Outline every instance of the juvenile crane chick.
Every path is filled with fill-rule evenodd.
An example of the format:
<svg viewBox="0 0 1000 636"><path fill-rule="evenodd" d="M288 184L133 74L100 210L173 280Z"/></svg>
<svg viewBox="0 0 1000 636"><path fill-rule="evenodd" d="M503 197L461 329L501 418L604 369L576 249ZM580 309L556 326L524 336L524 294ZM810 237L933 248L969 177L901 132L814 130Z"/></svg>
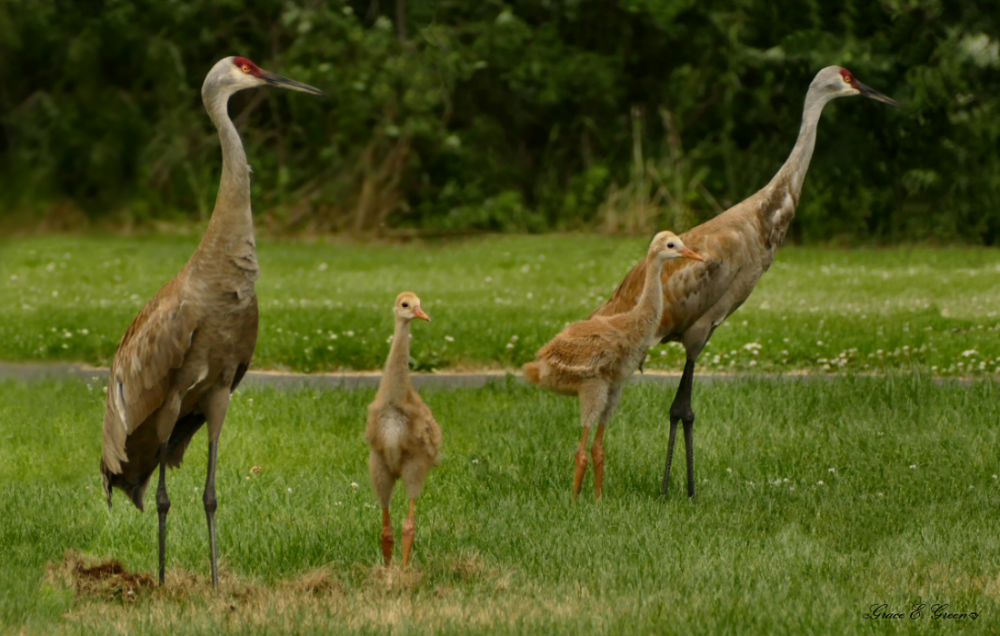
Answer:
<svg viewBox="0 0 1000 636"><path fill-rule="evenodd" d="M618 403L625 385L644 359L649 348L657 342L656 335L663 311L663 296L659 283L664 262L671 259L685 258L703 260L701 256L687 248L675 234L665 231L657 234L651 243L647 259L646 283L636 306L626 313L613 316L599 316L571 324L537 352L535 361L525 365L523 369L526 380L558 393L579 396L583 430L576 456L576 469L574 483L574 499L578 496L588 463L586 445L590 429L596 421L598 426L591 452L594 463L596 499L601 497L604 460L603 437L606 426Z"/></svg>
<svg viewBox="0 0 1000 636"><path fill-rule="evenodd" d="M442 433L431 412L411 384L408 364L409 354L410 322L414 319L430 321L429 316L421 309L419 297L410 292L403 292L397 297L394 308L395 328L391 347L377 394L369 409L366 438L371 447L369 466L373 486L383 511L383 525L381 541L385 565L389 565L392 557L394 538L389 509L392 492L397 479L402 479L409 499L409 512L402 529L403 565L408 565L415 536L415 499L420 495L424 481L430 469L438 463Z"/></svg>

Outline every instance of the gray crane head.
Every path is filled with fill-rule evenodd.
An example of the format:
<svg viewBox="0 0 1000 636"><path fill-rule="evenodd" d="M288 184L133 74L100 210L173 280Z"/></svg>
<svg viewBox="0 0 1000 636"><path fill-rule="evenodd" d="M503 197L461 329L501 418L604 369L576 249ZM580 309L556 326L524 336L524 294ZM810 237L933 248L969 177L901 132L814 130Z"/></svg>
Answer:
<svg viewBox="0 0 1000 636"><path fill-rule="evenodd" d="M419 319L431 322L430 318L422 309L420 305L420 300L413 292L403 292L398 295L394 308L394 314L399 318L408 322L414 319Z"/></svg>
<svg viewBox="0 0 1000 636"><path fill-rule="evenodd" d="M829 99L840 97L862 95L898 107L898 103L890 98L859 82L849 70L838 66L831 66L821 70L815 77L810 87L810 92L816 92Z"/></svg>
<svg viewBox="0 0 1000 636"><path fill-rule="evenodd" d="M686 247L684 245L680 238L670 231L661 231L654 238L650 245L649 254L654 256L659 259L664 260L683 258L701 261L705 260L703 257Z"/></svg>
<svg viewBox="0 0 1000 636"><path fill-rule="evenodd" d="M246 57L232 56L218 61L207 75L202 88L202 93L205 98L223 96L227 98L234 93L244 89L265 86L275 86L322 96L326 94L318 89L264 70Z"/></svg>

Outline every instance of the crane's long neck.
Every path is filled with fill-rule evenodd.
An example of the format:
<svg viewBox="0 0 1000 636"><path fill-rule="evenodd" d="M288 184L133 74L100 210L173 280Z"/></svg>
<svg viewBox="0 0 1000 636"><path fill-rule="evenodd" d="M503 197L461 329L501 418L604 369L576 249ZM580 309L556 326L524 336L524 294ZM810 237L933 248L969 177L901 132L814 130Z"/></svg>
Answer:
<svg viewBox="0 0 1000 636"><path fill-rule="evenodd" d="M224 90L219 90L203 96L207 111L218 129L221 144L223 160L223 169L216 202L203 245L216 241L228 244L243 239L253 242L254 233L251 208L249 167L243 145L238 132L228 114L228 102L231 92Z"/></svg>
<svg viewBox="0 0 1000 636"><path fill-rule="evenodd" d="M822 91L811 88L807 95L798 139L787 160L771 181L757 196L765 198L757 204L755 212L758 216L763 239L774 251L782 244L788 227L795 214L804 181L815 146L818 122L824 107L830 98Z"/></svg>
<svg viewBox="0 0 1000 636"><path fill-rule="evenodd" d="M663 291L661 281L662 268L665 261L653 255L649 255L646 260L646 268L643 289L635 307L630 312L632 317L642 325L637 331L649 336L654 335L662 317L663 307Z"/></svg>
<svg viewBox="0 0 1000 636"><path fill-rule="evenodd" d="M772 180L771 184L785 187L797 203L802 187L814 150L818 123L824 107L829 100L824 94L811 89L807 94L800 130L797 141L785 163Z"/></svg>
<svg viewBox="0 0 1000 636"><path fill-rule="evenodd" d="M408 392L411 386L409 368L409 351L410 321L396 317L393 339L378 391L378 396L391 401L402 400Z"/></svg>

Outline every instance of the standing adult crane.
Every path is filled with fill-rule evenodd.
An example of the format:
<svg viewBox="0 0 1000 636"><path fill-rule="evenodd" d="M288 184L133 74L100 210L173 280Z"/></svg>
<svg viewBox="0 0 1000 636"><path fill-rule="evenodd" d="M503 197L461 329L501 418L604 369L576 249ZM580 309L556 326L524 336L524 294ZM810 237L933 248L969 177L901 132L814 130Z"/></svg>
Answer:
<svg viewBox="0 0 1000 636"><path fill-rule="evenodd" d="M784 165L763 189L719 215L681 235L684 244L704 257L705 261L679 260L665 264L661 275L664 309L657 336L663 342L680 341L686 352L686 364L675 398L670 408L670 432L662 489L667 494L678 421L683 422L686 451L688 496L693 498L695 493L693 465L693 424L696 418L690 403L695 362L716 328L748 298L763 273L767 271L784 239L799 200L802 186L815 145L817 125L824 106L834 98L861 95L896 106L895 101L859 82L848 69L832 66L823 69L814 77L806 96L802 123L797 141ZM633 267L608 301L591 315L613 315L628 311L635 305L643 287L647 264L643 261Z"/></svg>
<svg viewBox="0 0 1000 636"><path fill-rule="evenodd" d="M122 338L111 365L103 429L102 477L109 507L114 486L126 493L139 510L144 510L144 495L153 472L159 466L159 481L156 498L159 521L159 582L163 585L165 573L166 520L170 505L165 482L165 467L178 467L194 433L207 421L209 440L207 477L203 500L208 522L213 587L219 587L215 527L215 480L219 439L232 393L246 373L257 341L258 307L254 284L259 273L251 211L250 170L239 134L227 112L229 97L240 90L262 86L274 86L323 96L320 90L263 70L245 57L226 57L213 66L202 85L202 100L220 135L223 159L221 182L211 220L202 241L184 268L143 307Z"/></svg>

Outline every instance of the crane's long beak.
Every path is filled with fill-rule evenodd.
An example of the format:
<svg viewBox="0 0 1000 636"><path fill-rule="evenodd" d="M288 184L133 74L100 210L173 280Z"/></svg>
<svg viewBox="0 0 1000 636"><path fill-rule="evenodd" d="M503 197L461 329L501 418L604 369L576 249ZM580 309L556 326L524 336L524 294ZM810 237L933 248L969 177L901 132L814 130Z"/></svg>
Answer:
<svg viewBox="0 0 1000 636"><path fill-rule="evenodd" d="M419 306L415 308L414 314L416 318L427 321L427 322L431 322L431 319Z"/></svg>
<svg viewBox="0 0 1000 636"><path fill-rule="evenodd" d="M259 77L265 81L268 85L307 93L322 96L327 96L324 92L316 88L284 77L270 72L264 71Z"/></svg>
<svg viewBox="0 0 1000 636"><path fill-rule="evenodd" d="M859 82L856 81L855 88L859 91L860 95L898 107L900 107L899 103L892 99Z"/></svg>
<svg viewBox="0 0 1000 636"><path fill-rule="evenodd" d="M705 259L697 253L686 247L678 251L684 258L700 261L705 261Z"/></svg>

